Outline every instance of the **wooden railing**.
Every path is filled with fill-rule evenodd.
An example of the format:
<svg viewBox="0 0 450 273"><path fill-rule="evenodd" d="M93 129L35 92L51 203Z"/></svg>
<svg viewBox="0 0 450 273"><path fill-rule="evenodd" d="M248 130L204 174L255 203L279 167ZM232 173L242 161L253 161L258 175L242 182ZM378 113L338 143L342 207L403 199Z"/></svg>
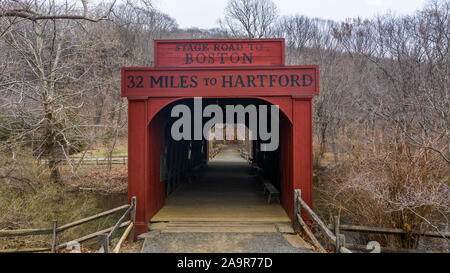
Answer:
<svg viewBox="0 0 450 273"><path fill-rule="evenodd" d="M27 252L40 252L49 251L54 253L58 250L66 248L69 245L73 243L80 243L98 237L98 236L107 233L112 235L109 238L120 228L127 227L126 232L128 231L127 235L133 230L134 224L134 219L136 207L136 198L133 196L131 204L123 205L82 219L59 227L57 225L57 220L53 221L51 229L32 229L10 230L0 230L0 237L28 236L33 235L39 235L52 234L52 242L50 247L32 248L10 249L6 249L0 250L0 253ZM58 234L66 230L104 217L118 212L126 208L126 212L113 227L112 227L89 234L71 241L57 245L57 240ZM129 214L131 214L130 220L124 222L125 218ZM122 237L119 241L120 245L123 242Z"/></svg>
<svg viewBox="0 0 450 273"><path fill-rule="evenodd" d="M98 156L72 157L61 159L61 165L75 165L79 163L80 161L80 165L87 166L94 166L107 165L110 163L113 165L126 165L128 161L128 156L126 155L119 156L117 155L110 158L106 156ZM45 164L48 160L42 160Z"/></svg>
<svg viewBox="0 0 450 273"><path fill-rule="evenodd" d="M359 232L375 234L380 234L403 235L408 233L405 230L396 228L374 227L354 225L341 224L339 217L335 216L334 219L334 224L329 224L327 228L334 229L340 231L355 232ZM438 251L426 251L408 248L400 248L382 247L378 244L374 243L371 243L374 249L379 249L379 252L386 253L438 253ZM450 238L450 232L418 232L414 231L410 234L418 236L438 238L446 239ZM347 248L358 250L368 250L367 246L355 244L346 244Z"/></svg>
<svg viewBox="0 0 450 273"><path fill-rule="evenodd" d="M209 155L209 159L212 159L218 154L222 151L222 147L218 146L220 147L212 148L212 149Z"/></svg>
<svg viewBox="0 0 450 273"><path fill-rule="evenodd" d="M109 244L111 239L115 233L128 216L132 219L124 233L121 237L113 252L118 254L121 245L130 232L132 233L131 238L134 236L133 232L134 226L136 206L136 199L134 196L131 201L131 205L119 219L112 229L108 234L105 233L98 235L98 239L100 247L99 252L102 253L109 253Z"/></svg>
<svg viewBox="0 0 450 273"><path fill-rule="evenodd" d="M381 247L379 243L375 241L371 241L366 245L350 244L346 243L345 237L340 231L355 232L361 232L379 234L389 234L400 235L408 233L405 230L396 228L391 228L373 227L341 224L339 217L334 216L334 224L326 225L301 198L301 190L294 190L295 206L296 211L295 213L296 217L294 225L297 231L301 227L311 240L316 248L321 252L325 252L325 250L314 235L307 224L303 220L301 217L301 210L303 209L320 228L325 235L325 236L334 247L336 252L345 253L351 253L350 249L355 250L360 250L375 253L425 253L435 253L438 251L423 251L414 249L400 248ZM446 239L450 238L450 232L412 232L413 235Z"/></svg>
<svg viewBox="0 0 450 273"><path fill-rule="evenodd" d="M314 212L301 198L301 190L296 189L298 190L294 190L295 210L295 217L294 226L296 230L300 230L300 226L305 231L306 235L310 238L314 245L320 252L324 253L326 252L325 248L321 245L309 227L304 221L301 216L302 209L306 210L305 211L311 218L321 229L325 236L335 247L335 252L340 253L351 253L351 251L346 247L345 242L345 236L341 234L334 234L322 221Z"/></svg>
<svg viewBox="0 0 450 273"><path fill-rule="evenodd" d="M249 152L242 149L240 151L241 157L248 161L250 160L250 156Z"/></svg>

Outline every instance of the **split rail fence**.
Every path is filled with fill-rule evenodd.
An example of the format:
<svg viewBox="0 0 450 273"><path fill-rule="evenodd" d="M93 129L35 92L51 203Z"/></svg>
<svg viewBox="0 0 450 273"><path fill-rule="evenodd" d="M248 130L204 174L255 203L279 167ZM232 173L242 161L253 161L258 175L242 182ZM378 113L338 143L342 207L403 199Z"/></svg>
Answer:
<svg viewBox="0 0 450 273"><path fill-rule="evenodd" d="M126 155L114 155L110 157L110 158L106 156L96 156L74 157L69 157L69 159L65 159L61 160L61 165L75 165L79 163L80 161L80 165L85 166L96 166L107 165L111 162L111 165L127 165L128 161L128 156ZM42 162L47 163L47 159Z"/></svg>
<svg viewBox="0 0 450 273"><path fill-rule="evenodd" d="M212 148L212 149L209 155L209 159L213 159L215 157L222 151L222 147L215 147L217 148Z"/></svg>
<svg viewBox="0 0 450 273"><path fill-rule="evenodd" d="M325 248L320 243L310 228L301 217L301 212L304 211L320 229L327 239L334 247L336 253L352 253L352 250L356 250L374 253L422 253L426 252L433 253L437 253L437 251L423 251L415 249L401 248L381 247L379 243L373 240L366 245L350 244L346 243L345 235L340 233L342 231L353 232L361 232L379 234L392 234L399 235L406 234L406 231L402 229L373 227L341 224L339 217L335 216L334 219L334 224L326 225L302 199L301 196L301 190L294 190L295 212L295 217L294 228L299 232L302 228L305 233L310 239L314 246L321 252L326 252ZM419 236L450 239L450 232L413 232L412 234Z"/></svg>
<svg viewBox="0 0 450 273"><path fill-rule="evenodd" d="M32 229L10 230L0 230L0 237L28 236L33 235L39 235L52 234L52 243L50 247L11 249L0 250L0 253L34 252L42 252L49 251L53 253L57 251L71 246L75 246L80 243L97 237L101 247L99 252L105 253L109 253L109 242L113 235L121 228L126 227L126 229L113 250L114 253L118 253L122 244L128 235L133 239L136 208L136 197L132 197L131 204L126 204L82 219L59 227L57 225L57 220L54 220L51 229ZM125 210L125 211L114 226L93 233L62 244L57 244L57 240L58 234L66 230L118 212ZM130 220L125 221L129 216Z"/></svg>

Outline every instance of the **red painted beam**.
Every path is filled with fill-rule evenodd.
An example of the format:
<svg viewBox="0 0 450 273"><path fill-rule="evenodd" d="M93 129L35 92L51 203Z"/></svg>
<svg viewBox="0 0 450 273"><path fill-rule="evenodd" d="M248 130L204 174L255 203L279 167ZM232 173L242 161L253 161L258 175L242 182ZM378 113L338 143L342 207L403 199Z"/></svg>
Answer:
<svg viewBox="0 0 450 273"><path fill-rule="evenodd" d="M247 96L313 96L319 94L318 73L318 66L286 66L284 67L262 67L240 68L227 67L221 68L156 68L136 67L122 68L122 91L121 95L124 97L176 97L183 96L220 97L224 95L240 97Z"/></svg>
<svg viewBox="0 0 450 273"><path fill-rule="evenodd" d="M289 193L290 197L290 200L294 201L294 194L293 189L300 189L301 189L301 198L307 203L310 208L313 208L313 184L312 143L312 100L304 98L293 98L294 121L293 126L293 148L292 146L293 156L292 162L293 168L293 188ZM306 214L302 213L302 217L308 222L308 218ZM294 217L292 208L291 216L291 220Z"/></svg>
<svg viewBox="0 0 450 273"><path fill-rule="evenodd" d="M136 196L136 211L135 234L135 240L137 235L148 231L148 208L147 206L148 194L147 190L148 188L146 176L147 176L147 155L148 136L146 115L147 109L147 100L129 100L128 115L128 197L129 201L131 201L131 197Z"/></svg>

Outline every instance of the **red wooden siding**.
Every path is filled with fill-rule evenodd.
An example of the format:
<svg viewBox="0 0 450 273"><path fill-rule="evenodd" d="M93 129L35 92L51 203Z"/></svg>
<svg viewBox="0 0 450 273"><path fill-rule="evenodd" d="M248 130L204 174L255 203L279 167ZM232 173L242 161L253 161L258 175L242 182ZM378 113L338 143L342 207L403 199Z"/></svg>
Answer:
<svg viewBox="0 0 450 273"><path fill-rule="evenodd" d="M257 40L156 40L154 44L154 57L155 67L177 67L222 66L279 66L284 65L285 54L284 51L284 39L261 39Z"/></svg>

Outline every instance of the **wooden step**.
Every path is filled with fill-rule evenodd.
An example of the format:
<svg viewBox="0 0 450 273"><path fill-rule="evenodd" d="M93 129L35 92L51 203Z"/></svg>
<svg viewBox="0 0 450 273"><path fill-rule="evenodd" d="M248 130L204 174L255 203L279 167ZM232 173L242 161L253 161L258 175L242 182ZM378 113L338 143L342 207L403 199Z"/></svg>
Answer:
<svg viewBox="0 0 450 273"><path fill-rule="evenodd" d="M166 225L173 226L199 226L197 225L206 226L242 226L257 225L272 226L275 224L272 222L254 222L234 221L169 221Z"/></svg>
<svg viewBox="0 0 450 273"><path fill-rule="evenodd" d="M248 232L267 233L278 232L274 223L254 222L168 222L164 229L161 230L162 233L175 232L239 232L237 233Z"/></svg>

